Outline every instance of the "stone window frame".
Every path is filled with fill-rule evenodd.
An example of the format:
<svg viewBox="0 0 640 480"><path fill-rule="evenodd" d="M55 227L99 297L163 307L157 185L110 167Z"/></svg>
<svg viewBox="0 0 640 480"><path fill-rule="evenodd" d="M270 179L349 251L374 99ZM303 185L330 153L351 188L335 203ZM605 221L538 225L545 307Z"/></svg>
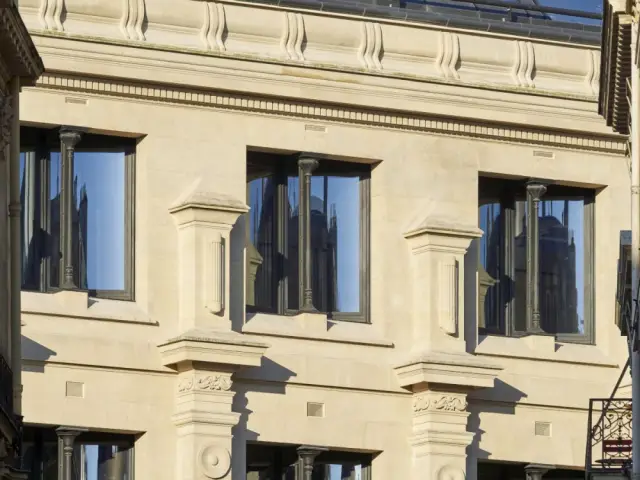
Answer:
<svg viewBox="0 0 640 480"><path fill-rule="evenodd" d="M245 307L248 313L264 313L290 316L302 313L314 313L327 314L331 320L370 324L370 256L371 222L371 170L373 165L366 163L347 162L333 159L321 154L310 153L278 154L249 150L247 154L247 160L250 155L255 163L262 162L270 168L274 169L277 184L276 203L275 209L276 225L273 243L281 259L276 266L274 276L279 278L275 302L275 310L267 311L247 305ZM359 197L360 201L360 275L360 285L359 312L323 312L304 307L304 279L300 279L301 290L298 310L288 308L288 280L285 273L284 256L286 249L286 238L288 233L285 228L287 189L287 175L297 171L300 192L303 192L304 172L298 163L302 159L318 160L317 168L324 174L358 175L360 179ZM303 248L300 248L299 263L299 271L302 277L305 261ZM304 208L300 222L304 224L310 216L308 208ZM304 244L301 231L300 244Z"/></svg>
<svg viewBox="0 0 640 480"><path fill-rule="evenodd" d="M513 288L504 280L499 291L499 298L510 298L499 312L498 328L478 327L479 335L496 335L512 337L521 337L529 335L554 335L558 342L590 344L595 344L595 211L596 191L592 189L563 185L553 181L541 179L522 178L516 179L496 176L482 173L479 177L478 196L478 212L480 208L481 182L493 182L497 185L501 185L497 198L499 198L501 210L507 214L501 216L500 229L500 255L503 265L500 270L500 276L504 278L515 278L514 240L515 222L515 200L526 201L530 212L536 197L532 192L543 193L537 198L544 200L544 192L549 188L552 195L573 196L584 201L584 333L564 333L548 334L541 329L539 323L532 319L527 310L526 331L516 330L515 313L515 296L508 289ZM527 299L532 291L533 278L527 278ZM527 237L527 247L533 240Z"/></svg>
<svg viewBox="0 0 640 480"><path fill-rule="evenodd" d="M22 290L38 291L44 293L52 293L63 290L83 290L74 284L64 284L64 278L60 279L59 287L51 285L51 274L50 257L46 252L46 234L50 228L50 214L48 205L49 189L50 153L60 151L62 164L62 152L65 146L61 136L65 133L76 133L81 136L79 142L72 146L72 151L99 151L104 152L125 150L125 178L124 199L125 207L124 284L124 290L88 290L89 297L114 300L135 301L135 184L136 138L87 133L85 129L61 126L42 128L21 125L21 153L32 155L38 169L39 183L37 190L39 195L38 202L39 214L38 219L42 234L37 239L40 256L40 270L36 285L27 288L23 285ZM65 249L62 243L62 226L61 224L60 267L61 277L64 277ZM68 182L72 182L73 171L69 171ZM61 183L65 181L63 168L61 168Z"/></svg>

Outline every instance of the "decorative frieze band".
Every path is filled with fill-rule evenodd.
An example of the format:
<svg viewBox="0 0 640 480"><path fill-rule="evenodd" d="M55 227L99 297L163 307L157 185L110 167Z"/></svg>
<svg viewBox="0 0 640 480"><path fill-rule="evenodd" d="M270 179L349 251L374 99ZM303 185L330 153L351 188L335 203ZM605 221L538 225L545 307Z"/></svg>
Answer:
<svg viewBox="0 0 640 480"><path fill-rule="evenodd" d="M183 393L191 391L230 391L232 384L232 382L229 376L218 374L219 375L192 376L181 379L178 384L178 392Z"/></svg>
<svg viewBox="0 0 640 480"><path fill-rule="evenodd" d="M431 392L423 392L414 396L413 401L413 409L414 413L418 413L428 411L455 412L465 412L467 408L467 402L464 396Z"/></svg>
<svg viewBox="0 0 640 480"><path fill-rule="evenodd" d="M602 135L584 134L566 131L546 130L522 126L407 113L363 108L326 103L216 91L199 90L174 86L147 84L110 79L49 73L41 76L36 85L41 88L145 100L176 104L194 105L222 109L343 123L366 125L386 128L492 140L568 149L594 151L624 155L626 151L626 138Z"/></svg>

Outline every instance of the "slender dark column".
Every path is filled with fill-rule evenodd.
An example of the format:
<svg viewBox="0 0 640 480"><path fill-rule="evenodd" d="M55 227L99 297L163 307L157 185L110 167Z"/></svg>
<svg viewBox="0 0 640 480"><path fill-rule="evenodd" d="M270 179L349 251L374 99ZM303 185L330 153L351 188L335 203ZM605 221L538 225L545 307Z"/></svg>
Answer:
<svg viewBox="0 0 640 480"><path fill-rule="evenodd" d="M540 199L546 191L546 186L540 182L534 181L530 181L527 185L527 331L531 333L542 333L540 318L539 293L539 217L538 215Z"/></svg>
<svg viewBox="0 0 640 480"><path fill-rule="evenodd" d="M301 156L298 161L299 173L299 185L300 197L299 232L301 256L302 282L301 286L302 292L302 302L300 308L300 312L315 312L317 311L313 304L312 279L311 236L311 208L310 204L311 188L311 178L313 171L317 168L319 163L316 159L306 156Z"/></svg>
<svg viewBox="0 0 640 480"><path fill-rule="evenodd" d="M74 289L78 287L75 283L74 277L73 250L73 237L72 233L73 229L73 189L74 157L75 147L81 138L81 133L76 130L63 128L60 132L61 150L61 174L62 178L61 193L60 218L62 259L64 267L61 282L61 288L68 289Z"/></svg>
<svg viewBox="0 0 640 480"><path fill-rule="evenodd" d="M552 466L531 464L526 466L525 465L525 470L526 480L542 480L544 475L550 470L554 469Z"/></svg>
<svg viewBox="0 0 640 480"><path fill-rule="evenodd" d="M73 480L72 459L74 443L77 436L83 432L83 430L64 427L60 427L56 429L57 436L62 440L62 454L58 457L61 462L58 469L58 476L59 480Z"/></svg>
<svg viewBox="0 0 640 480"><path fill-rule="evenodd" d="M300 467L302 471L302 476L301 480L312 480L313 469L314 465L315 458L321 453L328 449L322 447L308 446L300 446L297 450L298 454Z"/></svg>

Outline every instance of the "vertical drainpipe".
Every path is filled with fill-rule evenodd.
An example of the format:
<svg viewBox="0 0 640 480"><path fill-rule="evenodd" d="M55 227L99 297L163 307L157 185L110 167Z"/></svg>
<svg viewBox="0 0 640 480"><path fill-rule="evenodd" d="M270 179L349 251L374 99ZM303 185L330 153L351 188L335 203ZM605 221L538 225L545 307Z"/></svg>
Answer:
<svg viewBox="0 0 640 480"><path fill-rule="evenodd" d="M639 99L640 87L638 75L637 54L636 56L637 44L638 24L634 21L632 25L632 46L631 86L632 90L631 104L631 210L632 248L632 285L634 300L638 299L637 287L640 276L640 147L639 132L640 122ZM636 351L635 344L632 350L632 431L633 445L632 450L633 480L640 480L640 352ZM633 301L634 314L632 318L636 318L635 312L638 302Z"/></svg>
<svg viewBox="0 0 640 480"><path fill-rule="evenodd" d="M12 117L10 152L9 182L10 264L11 281L10 286L10 302L11 314L10 318L11 332L11 363L13 375L13 407L15 415L21 415L22 385L21 367L22 363L21 332L21 253L20 196L19 160L20 154L20 119L19 104L20 82L19 77L14 77L11 84Z"/></svg>

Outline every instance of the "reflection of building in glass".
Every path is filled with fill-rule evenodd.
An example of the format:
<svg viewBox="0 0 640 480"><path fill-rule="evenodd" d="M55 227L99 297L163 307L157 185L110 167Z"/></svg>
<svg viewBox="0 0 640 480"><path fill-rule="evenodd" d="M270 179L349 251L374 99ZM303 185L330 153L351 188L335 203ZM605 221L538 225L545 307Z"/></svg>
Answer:
<svg viewBox="0 0 640 480"><path fill-rule="evenodd" d="M271 177L263 177L252 180L249 184L249 190L251 210L248 231L247 254L248 283L247 290L247 304L268 311L275 309L278 282L274 274L277 270L275 257L277 250L272 244L274 240L276 226L275 204L277 184ZM313 302L317 309L323 311L336 311L339 304L337 272L337 244L338 234L337 209L335 204L327 205L327 202L316 196L311 196L311 242ZM297 310L300 291L299 252L299 213L297 198L294 194L287 204L286 219L287 239L286 260L285 264L288 286L288 308Z"/></svg>
<svg viewBox="0 0 640 480"><path fill-rule="evenodd" d="M75 260L74 265L74 273L76 277L76 284L81 288L88 288L87 269L88 260L87 255L88 223L88 197L86 185L82 185L78 196L78 180L76 176L74 180L73 198L78 199L77 210L75 207L72 214L73 228L72 226L73 243L72 252Z"/></svg>
<svg viewBox="0 0 640 480"><path fill-rule="evenodd" d="M260 198L250 198L249 202L251 207L250 214L252 216L248 230L247 255L248 278L247 295L247 305L258 307L267 311L271 311L275 305L277 282L273 282L275 263L274 252L277 251L273 247L275 225L274 204L276 196L276 184L271 177L263 177L252 180L249 185L249 194L258 193Z"/></svg>
<svg viewBox="0 0 640 480"><path fill-rule="evenodd" d="M541 215L539 219L539 261L540 277L539 292L542 329L550 333L577 333L581 331L581 320L578 316L576 266L576 249L575 240L569 231L568 202L565 202L561 221L553 215L547 215L545 202L540 202ZM510 281L512 297L504 299L497 305L500 245L502 232L500 228L501 215L497 215L492 221L488 221L485 227L489 233L482 254L479 270L480 316L480 326L488 326L497 323L500 308L504 308L507 302L515 299L515 326L517 331L526 331L527 273L526 247L527 243L526 214L523 202L517 202L515 210L516 219L514 245L514 279L504 279ZM507 293L509 289L504 289L503 293Z"/></svg>
<svg viewBox="0 0 640 480"><path fill-rule="evenodd" d="M576 249L574 237L569 234L568 219L568 202L565 203L561 221L553 215L547 215L545 202L540 203L541 214L539 220L539 263L540 279L539 290L541 323L544 330L550 333L578 333L580 329L580 321L578 315L576 279ZM518 315L526 315L526 228L524 215L521 215L521 232L516 236L515 249L516 277L515 281L517 302L516 311Z"/></svg>
<svg viewBox="0 0 640 480"><path fill-rule="evenodd" d="M311 222L311 252L313 303L317 310L327 312L338 311L337 258L337 239L338 231L336 207L334 203L329 206L330 213L327 217L327 203L317 196L311 196L310 200ZM289 245L297 245L299 236L299 214L297 209L292 211L289 205L288 239ZM295 295L298 299L300 280L299 268L290 268L288 277L289 295ZM298 261L297 256L289 259L290 264Z"/></svg>

